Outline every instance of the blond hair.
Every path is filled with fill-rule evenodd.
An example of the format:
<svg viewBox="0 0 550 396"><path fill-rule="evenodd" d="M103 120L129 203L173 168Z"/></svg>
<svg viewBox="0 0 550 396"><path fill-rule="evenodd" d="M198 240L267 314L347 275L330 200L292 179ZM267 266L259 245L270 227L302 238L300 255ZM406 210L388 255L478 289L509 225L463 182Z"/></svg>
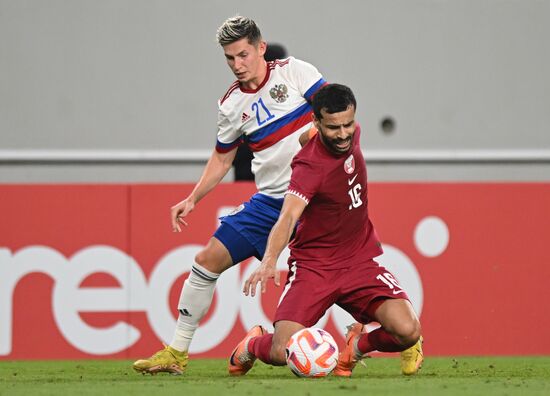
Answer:
<svg viewBox="0 0 550 396"><path fill-rule="evenodd" d="M244 38L247 38L249 43L255 45L262 40L261 31L253 20L244 16L236 15L236 16L229 18L217 29L216 38L219 44L223 46L230 44Z"/></svg>

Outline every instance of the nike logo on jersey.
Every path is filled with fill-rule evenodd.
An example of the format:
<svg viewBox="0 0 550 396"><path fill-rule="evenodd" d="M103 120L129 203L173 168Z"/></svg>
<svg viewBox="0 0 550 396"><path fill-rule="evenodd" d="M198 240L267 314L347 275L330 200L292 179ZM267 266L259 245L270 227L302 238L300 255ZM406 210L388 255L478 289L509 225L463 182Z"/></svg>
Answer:
<svg viewBox="0 0 550 396"><path fill-rule="evenodd" d="M353 178L348 180L348 185L350 185L354 182L358 175L357 173Z"/></svg>

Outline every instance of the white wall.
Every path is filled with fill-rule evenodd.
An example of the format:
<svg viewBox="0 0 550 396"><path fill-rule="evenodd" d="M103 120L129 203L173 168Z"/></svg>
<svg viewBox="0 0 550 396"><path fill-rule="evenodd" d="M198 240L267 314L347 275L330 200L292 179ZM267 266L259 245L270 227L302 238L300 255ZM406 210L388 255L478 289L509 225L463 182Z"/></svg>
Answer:
<svg viewBox="0 0 550 396"><path fill-rule="evenodd" d="M285 43L291 55L314 63L329 81L346 83L354 89L359 102L358 117L367 133L362 142L365 150L550 150L550 1L409 1L405 0L377 1L350 0L339 2L322 0L238 1L52 0L0 0L0 150L113 150L210 150L215 142L216 102L233 80L215 40L215 31L225 18L238 12L256 19L268 41ZM103 181L169 181L196 180L201 166L189 166L183 171L180 164L144 165L50 165L0 161L0 181ZM489 166L476 164L375 165L374 177L382 180L417 179L550 179L550 161L506 166L506 160ZM390 135L382 133L379 122L388 115L397 121L397 129Z"/></svg>

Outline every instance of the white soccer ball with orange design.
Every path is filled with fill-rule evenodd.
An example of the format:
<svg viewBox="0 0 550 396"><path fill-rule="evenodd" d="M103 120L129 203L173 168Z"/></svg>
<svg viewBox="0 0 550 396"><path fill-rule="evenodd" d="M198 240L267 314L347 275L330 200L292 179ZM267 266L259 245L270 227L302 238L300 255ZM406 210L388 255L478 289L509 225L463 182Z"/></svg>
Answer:
<svg viewBox="0 0 550 396"><path fill-rule="evenodd" d="M332 336L325 330L318 328L305 328L294 334L287 343L286 350L287 364L293 373L300 377L323 377L328 375L336 366L338 358L338 348L336 343Z"/></svg>

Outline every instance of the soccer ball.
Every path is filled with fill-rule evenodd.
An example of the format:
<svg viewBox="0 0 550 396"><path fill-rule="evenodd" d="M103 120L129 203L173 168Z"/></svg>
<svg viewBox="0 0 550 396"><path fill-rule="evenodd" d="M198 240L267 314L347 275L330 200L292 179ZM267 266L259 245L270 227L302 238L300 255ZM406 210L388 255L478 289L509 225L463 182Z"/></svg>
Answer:
<svg viewBox="0 0 550 396"><path fill-rule="evenodd" d="M318 328L304 328L293 335L288 342L286 348L286 356L287 364L293 373L300 377L322 377L326 376L335 368L338 358L338 348L332 336L325 330Z"/></svg>

